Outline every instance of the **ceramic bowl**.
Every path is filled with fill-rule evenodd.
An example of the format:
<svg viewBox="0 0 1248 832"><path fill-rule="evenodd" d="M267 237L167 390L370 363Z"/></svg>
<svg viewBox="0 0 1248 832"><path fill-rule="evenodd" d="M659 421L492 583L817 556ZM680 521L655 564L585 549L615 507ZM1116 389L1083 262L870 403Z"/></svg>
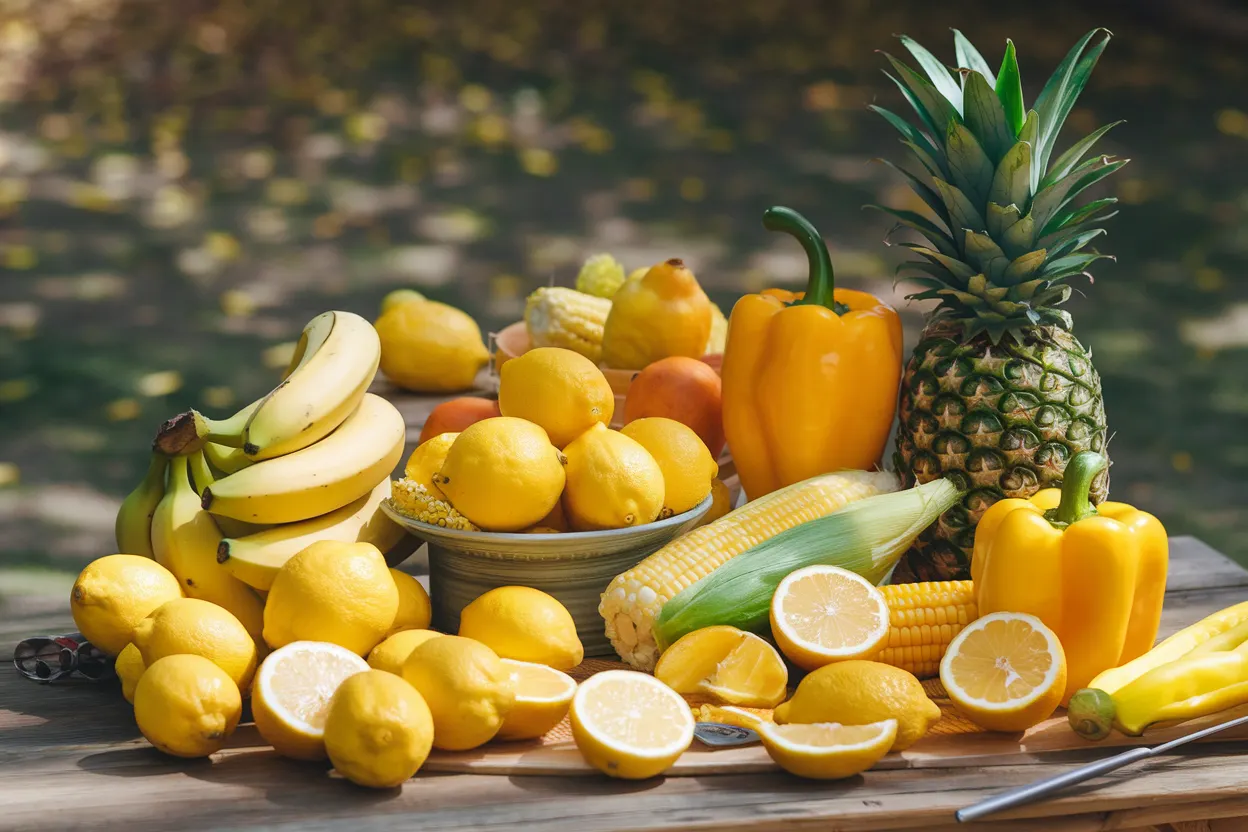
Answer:
<svg viewBox="0 0 1248 832"><path fill-rule="evenodd" d="M691 511L641 526L602 531L543 534L501 533L454 530L415 521L395 511L387 499L381 505L386 514L428 545L433 628L445 632L457 633L461 609L486 591L500 586L521 585L537 588L557 598L571 613L587 656L614 656L598 611L600 596L612 579L691 528L711 507L710 495Z"/></svg>

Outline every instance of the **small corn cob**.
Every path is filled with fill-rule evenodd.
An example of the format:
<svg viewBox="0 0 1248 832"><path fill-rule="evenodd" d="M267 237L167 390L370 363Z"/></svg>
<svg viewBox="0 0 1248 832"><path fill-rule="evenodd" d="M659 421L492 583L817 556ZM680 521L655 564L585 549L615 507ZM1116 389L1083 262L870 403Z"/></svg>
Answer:
<svg viewBox="0 0 1248 832"><path fill-rule="evenodd" d="M708 341L705 351L706 355L723 354L726 344L728 322L721 308L717 304L711 303L712 324Z"/></svg>
<svg viewBox="0 0 1248 832"><path fill-rule="evenodd" d="M611 298L626 279L623 267L612 255L604 253L590 256L583 264L576 279L575 286L578 291L602 298Z"/></svg>
<svg viewBox="0 0 1248 832"><path fill-rule="evenodd" d="M597 363L601 360L604 326L611 307L609 300L564 287L542 287L533 292L526 301L525 324L533 347L561 347L575 351Z"/></svg>
<svg viewBox="0 0 1248 832"><path fill-rule="evenodd" d="M605 621L605 632L619 656L632 667L652 671L660 653L653 627L662 609L669 600L734 557L785 530L831 513L854 501L899 489L896 475L886 472L847 471L818 476L763 496L713 522L677 538L613 580L601 598L599 610Z"/></svg>
<svg viewBox="0 0 1248 832"><path fill-rule="evenodd" d="M909 671L920 679L939 676L939 665L949 644L962 629L977 617L977 608L972 580L961 580L880 586L890 611L890 629L887 646L871 659Z"/></svg>
<svg viewBox="0 0 1248 832"><path fill-rule="evenodd" d="M391 501L395 509L401 514L424 523L452 529L475 531L480 530L446 501L435 496L422 484L406 477L392 483Z"/></svg>

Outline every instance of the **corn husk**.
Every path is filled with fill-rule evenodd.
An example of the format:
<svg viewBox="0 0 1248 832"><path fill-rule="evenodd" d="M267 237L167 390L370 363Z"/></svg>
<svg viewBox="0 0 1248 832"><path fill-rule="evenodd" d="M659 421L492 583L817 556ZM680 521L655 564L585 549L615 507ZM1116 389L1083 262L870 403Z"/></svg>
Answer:
<svg viewBox="0 0 1248 832"><path fill-rule="evenodd" d="M771 598L781 580L796 569L818 564L833 565L853 571L877 585L887 578L902 555L922 531L956 503L962 494L952 482L942 478L911 489L858 500L835 512L789 529L732 558L706 577L675 596L664 606L654 629L661 648L671 644L685 634L711 625L728 625L760 633L767 633Z"/></svg>

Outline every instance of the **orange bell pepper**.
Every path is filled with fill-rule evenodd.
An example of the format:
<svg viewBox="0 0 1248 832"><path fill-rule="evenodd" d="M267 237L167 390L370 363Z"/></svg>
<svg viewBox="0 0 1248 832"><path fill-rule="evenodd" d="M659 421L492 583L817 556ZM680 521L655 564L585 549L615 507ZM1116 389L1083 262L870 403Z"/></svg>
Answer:
<svg viewBox="0 0 1248 832"><path fill-rule="evenodd" d="M764 211L764 227L794 235L806 251L811 272L805 294L772 289L742 297L733 307L721 373L724 430L742 486L751 500L790 484L838 469L870 469L879 463L895 414L902 360L902 328L895 309L864 292L835 288L830 257L820 234L804 217L788 208L775 206Z"/></svg>

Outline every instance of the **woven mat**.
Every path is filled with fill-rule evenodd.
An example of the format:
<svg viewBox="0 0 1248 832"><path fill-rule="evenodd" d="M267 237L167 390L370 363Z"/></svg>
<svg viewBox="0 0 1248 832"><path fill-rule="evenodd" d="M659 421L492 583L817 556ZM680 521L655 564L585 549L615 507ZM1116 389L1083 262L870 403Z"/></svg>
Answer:
<svg viewBox="0 0 1248 832"><path fill-rule="evenodd" d="M961 716L951 703L939 679L930 679L922 682L925 692L941 708L942 718L928 732L932 735L955 735L984 733L984 729ZM629 666L620 662L603 659L589 658L568 673L579 683L596 673L616 669L630 670ZM572 741L570 725L566 718L540 740L543 746ZM752 709L746 709L770 721L771 709ZM697 700L686 696L693 706L699 704Z"/></svg>

